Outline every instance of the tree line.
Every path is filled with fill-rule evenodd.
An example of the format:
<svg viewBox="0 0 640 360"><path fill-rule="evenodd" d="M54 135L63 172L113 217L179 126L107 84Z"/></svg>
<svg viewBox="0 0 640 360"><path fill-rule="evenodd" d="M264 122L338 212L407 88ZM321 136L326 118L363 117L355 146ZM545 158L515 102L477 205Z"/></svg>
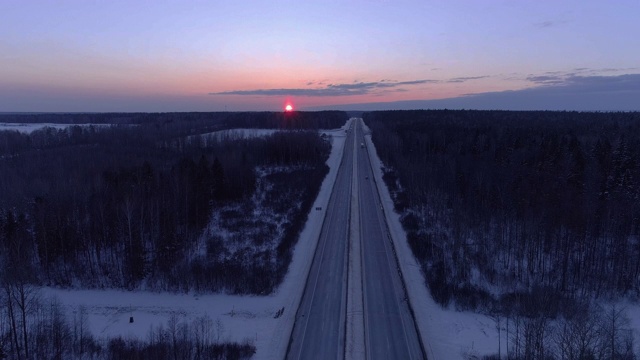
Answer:
<svg viewBox="0 0 640 360"><path fill-rule="evenodd" d="M344 123L345 112L337 111L320 111L316 112L294 111L281 113L269 112L193 112L141 113L24 113L0 114L0 123L12 123L41 124L45 123L60 124L87 124L138 125L145 124L160 127L173 126L173 130L180 129L200 133L223 128L264 128L287 129L331 129L339 127Z"/></svg>
<svg viewBox="0 0 640 360"><path fill-rule="evenodd" d="M162 113L81 113L61 114L55 113L33 114L0 114L0 123L72 124L70 139L75 145L87 141L88 132L80 130L80 125L92 124L96 130L108 125L114 128L125 128L133 126L143 127L145 131L117 133L119 141L139 141L154 142L163 141L175 144L185 143L185 137L191 135L204 134L227 129L244 128L253 128L301 130L334 129L343 125L347 117L346 113L338 111L303 112L296 111L284 113L264 112L206 112ZM49 128L32 136L15 131L0 131L0 155L13 153L33 147L43 148L55 146L68 139L59 138L50 134L57 131L53 128ZM113 141L113 133L103 133L103 141ZM97 134L92 134L91 141L100 141Z"/></svg>

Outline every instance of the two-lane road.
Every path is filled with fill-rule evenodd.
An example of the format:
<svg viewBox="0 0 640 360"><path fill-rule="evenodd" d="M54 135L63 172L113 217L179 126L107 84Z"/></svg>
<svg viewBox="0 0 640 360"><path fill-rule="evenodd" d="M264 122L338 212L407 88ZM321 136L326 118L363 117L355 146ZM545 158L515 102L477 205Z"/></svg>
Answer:
<svg viewBox="0 0 640 360"><path fill-rule="evenodd" d="M362 266L365 340L366 359L421 359L425 357L422 349L413 317L410 310L392 244L389 235L385 217L381 207L381 203L374 179L367 146L359 149L357 156L358 170L356 175L359 182L359 205ZM356 141L365 143L363 132L358 130Z"/></svg>
<svg viewBox="0 0 640 360"><path fill-rule="evenodd" d="M345 359L346 308L347 296L354 297L349 301L362 301L364 333L359 335L364 339L365 355L366 359L420 359L425 358L406 296L393 247L388 236L388 230L371 170L371 165L367 150L361 123L360 119L354 121L348 134L343 157L326 213L322 230L297 315L287 354L287 359ZM362 294L347 294L347 273L349 257L359 256L362 264ZM349 231L349 220L356 210L359 221L358 231ZM354 254L348 252L349 241L359 241L361 252ZM357 206L351 207L352 182L356 182L354 194L357 199Z"/></svg>
<svg viewBox="0 0 640 360"><path fill-rule="evenodd" d="M325 218L311 268L308 276L300 306L299 305L287 355L287 359L340 359L344 358L345 336L347 261L347 254L350 208L351 186L353 170L353 151L352 146L354 139L353 130L349 130L345 144L342 161L340 165L332 193L325 214Z"/></svg>

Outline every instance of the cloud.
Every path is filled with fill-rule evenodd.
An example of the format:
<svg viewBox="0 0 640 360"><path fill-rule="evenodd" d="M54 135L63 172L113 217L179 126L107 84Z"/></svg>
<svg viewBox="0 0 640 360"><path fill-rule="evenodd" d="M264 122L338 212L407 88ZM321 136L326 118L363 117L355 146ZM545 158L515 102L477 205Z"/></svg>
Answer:
<svg viewBox="0 0 640 360"><path fill-rule="evenodd" d="M561 84L565 82L565 76L551 75L541 75L537 76L530 76L525 79L532 82L538 84L548 85L553 84Z"/></svg>
<svg viewBox="0 0 640 360"><path fill-rule="evenodd" d="M531 90L558 91L576 91L581 92L596 91L600 92L604 91L608 92L626 90L636 90L640 89L640 74L626 74L614 76L592 75L579 75L575 73L569 73L562 75L550 75L530 76L525 79L541 86L540 88L534 88Z"/></svg>
<svg viewBox="0 0 640 360"><path fill-rule="evenodd" d="M547 20L541 22L535 23L532 25L540 29L553 27L565 24L568 22L565 20Z"/></svg>
<svg viewBox="0 0 640 360"><path fill-rule="evenodd" d="M424 79L405 81L399 81L387 79L371 82L356 81L349 83L329 84L325 85L325 82L318 82L310 81L306 82L306 86L323 86L321 87L297 88L279 88L265 89L237 90L218 92L212 92L208 95L229 95L252 96L297 96L320 97L380 94L384 91L408 91L402 87L429 84L454 83L460 83L490 77L486 75L481 76L452 78L447 80Z"/></svg>
<svg viewBox="0 0 640 360"><path fill-rule="evenodd" d="M560 76L542 75L528 77L536 86L527 89L470 94L454 98L431 100L418 100L327 106L322 108L343 110L389 110L412 109L445 109L514 110L557 110L580 111L640 111L640 74L625 74L614 76L593 75L589 76L570 74Z"/></svg>
<svg viewBox="0 0 640 360"><path fill-rule="evenodd" d="M553 21L547 20L542 22L534 23L534 26L541 28L546 28L551 27L555 24Z"/></svg>
<svg viewBox="0 0 640 360"><path fill-rule="evenodd" d="M538 74L529 74L523 79L532 82L536 86L566 86L575 85L587 81L601 81L606 82L619 81L628 75L634 76L630 73L638 72L638 68L589 68L582 67L575 68L570 71L551 71ZM622 76L620 79L618 76Z"/></svg>
<svg viewBox="0 0 640 360"><path fill-rule="evenodd" d="M463 77L453 78L446 81L446 82L451 83L460 83L465 82L471 80L475 80L480 79L487 78L490 76L486 75L483 75L485 76L466 77Z"/></svg>
<svg viewBox="0 0 640 360"><path fill-rule="evenodd" d="M397 88L403 86L410 86L441 82L437 80L421 80L401 81L385 80L373 82L359 82L335 84L330 84L317 88L290 88L268 89L242 90L238 90L208 93L211 95L231 95L264 96L303 96L316 97L339 96L362 95L379 93L381 90ZM311 81L306 85L312 85Z"/></svg>
<svg viewBox="0 0 640 360"><path fill-rule="evenodd" d="M566 78L563 86L559 86L557 90L565 91L570 90L575 92L592 93L603 93L615 94L631 92L640 93L640 74L623 74L625 75L611 76L582 76L574 75Z"/></svg>

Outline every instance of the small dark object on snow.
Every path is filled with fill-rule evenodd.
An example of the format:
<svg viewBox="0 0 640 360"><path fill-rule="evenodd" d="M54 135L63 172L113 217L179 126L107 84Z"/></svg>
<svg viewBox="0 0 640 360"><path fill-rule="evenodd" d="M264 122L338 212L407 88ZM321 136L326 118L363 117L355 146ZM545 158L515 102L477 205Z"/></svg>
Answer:
<svg viewBox="0 0 640 360"><path fill-rule="evenodd" d="M277 311L274 317L275 318L279 318L281 315L282 317L282 315L284 311L284 307L283 307Z"/></svg>
<svg viewBox="0 0 640 360"><path fill-rule="evenodd" d="M132 315L129 320L129 323L133 323L134 321L134 319Z"/></svg>

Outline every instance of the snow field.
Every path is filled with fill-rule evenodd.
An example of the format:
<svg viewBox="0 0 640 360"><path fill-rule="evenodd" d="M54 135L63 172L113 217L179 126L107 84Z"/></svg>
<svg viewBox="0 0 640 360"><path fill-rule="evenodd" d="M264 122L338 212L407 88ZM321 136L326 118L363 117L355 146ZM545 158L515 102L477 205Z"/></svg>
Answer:
<svg viewBox="0 0 640 360"><path fill-rule="evenodd" d="M82 306L86 308L90 331L99 340L120 336L147 340L150 328L166 327L171 315L177 315L180 322L191 322L207 315L214 323L214 335L225 341L241 342L250 340L256 347L255 359L284 359L296 314L324 219L324 211L314 210L319 207L326 210L342 157L346 137L345 130L352 124L350 119L341 129L320 131L332 138L332 148L327 164L331 169L323 182L306 224L295 247L291 264L282 284L273 294L265 296L240 296L224 294L181 294L139 291L105 290L68 290L44 287L40 290L43 297L56 297L65 307L70 318ZM284 308L282 316L275 318L276 312ZM134 320L133 324L129 322L131 316Z"/></svg>

